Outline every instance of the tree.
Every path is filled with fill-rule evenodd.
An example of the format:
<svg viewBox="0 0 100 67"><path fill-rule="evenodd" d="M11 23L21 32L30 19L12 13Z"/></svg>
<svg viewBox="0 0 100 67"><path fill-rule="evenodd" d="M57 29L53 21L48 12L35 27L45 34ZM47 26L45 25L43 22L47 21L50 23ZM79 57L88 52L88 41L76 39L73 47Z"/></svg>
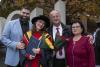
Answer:
<svg viewBox="0 0 100 67"><path fill-rule="evenodd" d="M8 15L10 13L15 10L17 10L23 6L24 4L28 4L31 8L32 10L34 8L36 1L37 0L2 0L0 4L1 5L0 8L0 16L5 17L5 19Z"/></svg>
<svg viewBox="0 0 100 67"><path fill-rule="evenodd" d="M68 0L66 6L67 6L66 10L67 8L67 13L73 17L73 18L79 16L79 14L85 14L83 13L95 16L99 16L100 14L100 7L99 9L100 5L100 0Z"/></svg>
<svg viewBox="0 0 100 67"><path fill-rule="evenodd" d="M100 16L100 8L99 7L100 7L100 0L67 0L66 5L67 6L66 9L67 9L67 15L71 17L71 22L72 20L76 20L77 18L81 18L82 15L86 16L86 17L89 21L93 21L93 22L89 22L88 25L92 25L88 27L93 27L92 24L94 25L93 22L95 23L97 21L95 21ZM89 29L92 29L92 28L89 28ZM89 23L90 23L90 24ZM92 24L91 23L92 23Z"/></svg>

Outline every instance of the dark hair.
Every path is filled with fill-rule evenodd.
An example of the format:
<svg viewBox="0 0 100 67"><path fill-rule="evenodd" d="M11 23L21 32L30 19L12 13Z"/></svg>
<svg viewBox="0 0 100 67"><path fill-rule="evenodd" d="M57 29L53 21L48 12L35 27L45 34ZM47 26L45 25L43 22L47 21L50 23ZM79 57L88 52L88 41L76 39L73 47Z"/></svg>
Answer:
<svg viewBox="0 0 100 67"><path fill-rule="evenodd" d="M32 35L35 31L36 33L36 26L34 25L33 24L32 28L31 32L32 30ZM46 30L45 26L44 28L40 30L42 34L43 31L47 31Z"/></svg>
<svg viewBox="0 0 100 67"><path fill-rule="evenodd" d="M44 15L40 15L38 16L33 18L32 20L32 24L35 24L38 20L42 20L46 23L45 24L46 27L50 25L47 24L50 24L50 21L48 17Z"/></svg>
<svg viewBox="0 0 100 67"><path fill-rule="evenodd" d="M96 24L96 28L100 28L100 22L99 22L97 23Z"/></svg>
<svg viewBox="0 0 100 67"><path fill-rule="evenodd" d="M72 32L72 25L78 23L82 29L82 33L80 34L85 35L86 35L85 29L84 26L81 21L73 21L71 24L71 32L73 36L74 34Z"/></svg>
<svg viewBox="0 0 100 67"><path fill-rule="evenodd" d="M36 22L39 20L41 20L45 22L44 28L40 30L42 31L46 31L46 27L47 29L49 22L50 24L49 20L50 21L48 17L43 15L39 15L39 16L33 18L32 21L33 27L32 32L34 33L36 30Z"/></svg>
<svg viewBox="0 0 100 67"><path fill-rule="evenodd" d="M21 9L25 9L30 10L29 6L27 5L23 5Z"/></svg>

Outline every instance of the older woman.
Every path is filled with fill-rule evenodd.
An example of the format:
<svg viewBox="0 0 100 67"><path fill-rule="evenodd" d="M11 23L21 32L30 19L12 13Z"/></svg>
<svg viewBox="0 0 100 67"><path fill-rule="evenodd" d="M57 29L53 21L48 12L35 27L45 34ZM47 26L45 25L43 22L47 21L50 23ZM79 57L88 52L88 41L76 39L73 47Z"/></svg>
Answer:
<svg viewBox="0 0 100 67"><path fill-rule="evenodd" d="M84 36L85 31L84 33L84 28L81 22L77 21L73 23L72 23L71 27L73 36L69 39L69 41L68 46L66 50L67 50L67 62L69 63L66 63L70 66L68 67L95 67L95 58L94 49L93 45L91 45L88 37Z"/></svg>

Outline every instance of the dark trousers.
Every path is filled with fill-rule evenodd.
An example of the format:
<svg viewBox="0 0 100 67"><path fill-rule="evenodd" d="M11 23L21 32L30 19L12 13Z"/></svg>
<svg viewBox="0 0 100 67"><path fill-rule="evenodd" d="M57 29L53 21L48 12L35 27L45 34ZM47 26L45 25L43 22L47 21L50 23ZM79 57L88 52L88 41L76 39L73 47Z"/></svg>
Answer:
<svg viewBox="0 0 100 67"><path fill-rule="evenodd" d="M96 65L100 65L100 46L96 46L95 49L95 55Z"/></svg>
<svg viewBox="0 0 100 67"><path fill-rule="evenodd" d="M66 67L65 60L66 59L57 59L55 58L53 62L53 67Z"/></svg>

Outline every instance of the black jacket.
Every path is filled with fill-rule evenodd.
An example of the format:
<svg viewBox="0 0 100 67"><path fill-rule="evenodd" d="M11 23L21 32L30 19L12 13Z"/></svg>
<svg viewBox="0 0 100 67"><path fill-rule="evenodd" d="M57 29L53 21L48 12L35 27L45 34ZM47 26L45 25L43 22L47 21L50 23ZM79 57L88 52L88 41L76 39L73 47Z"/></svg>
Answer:
<svg viewBox="0 0 100 67"><path fill-rule="evenodd" d="M99 29L96 33L95 38L95 44L94 42L95 46L95 55L96 61L96 65L100 65L100 31Z"/></svg>
<svg viewBox="0 0 100 67"><path fill-rule="evenodd" d="M64 24L61 23L62 29L62 35L65 37L67 37L71 36L71 31L69 27L64 25ZM47 31L52 37L53 39L53 25L51 25L47 30ZM49 56L50 54L49 59L52 60L53 56L52 55L53 52L50 52ZM64 48L66 49L67 45L67 41L64 43L63 44ZM66 51L65 54L66 55ZM54 43L54 40L53 41ZM67 56L65 56L65 57L66 57ZM51 61L51 62L52 62L53 61ZM65 61L65 63L66 63L66 62Z"/></svg>

